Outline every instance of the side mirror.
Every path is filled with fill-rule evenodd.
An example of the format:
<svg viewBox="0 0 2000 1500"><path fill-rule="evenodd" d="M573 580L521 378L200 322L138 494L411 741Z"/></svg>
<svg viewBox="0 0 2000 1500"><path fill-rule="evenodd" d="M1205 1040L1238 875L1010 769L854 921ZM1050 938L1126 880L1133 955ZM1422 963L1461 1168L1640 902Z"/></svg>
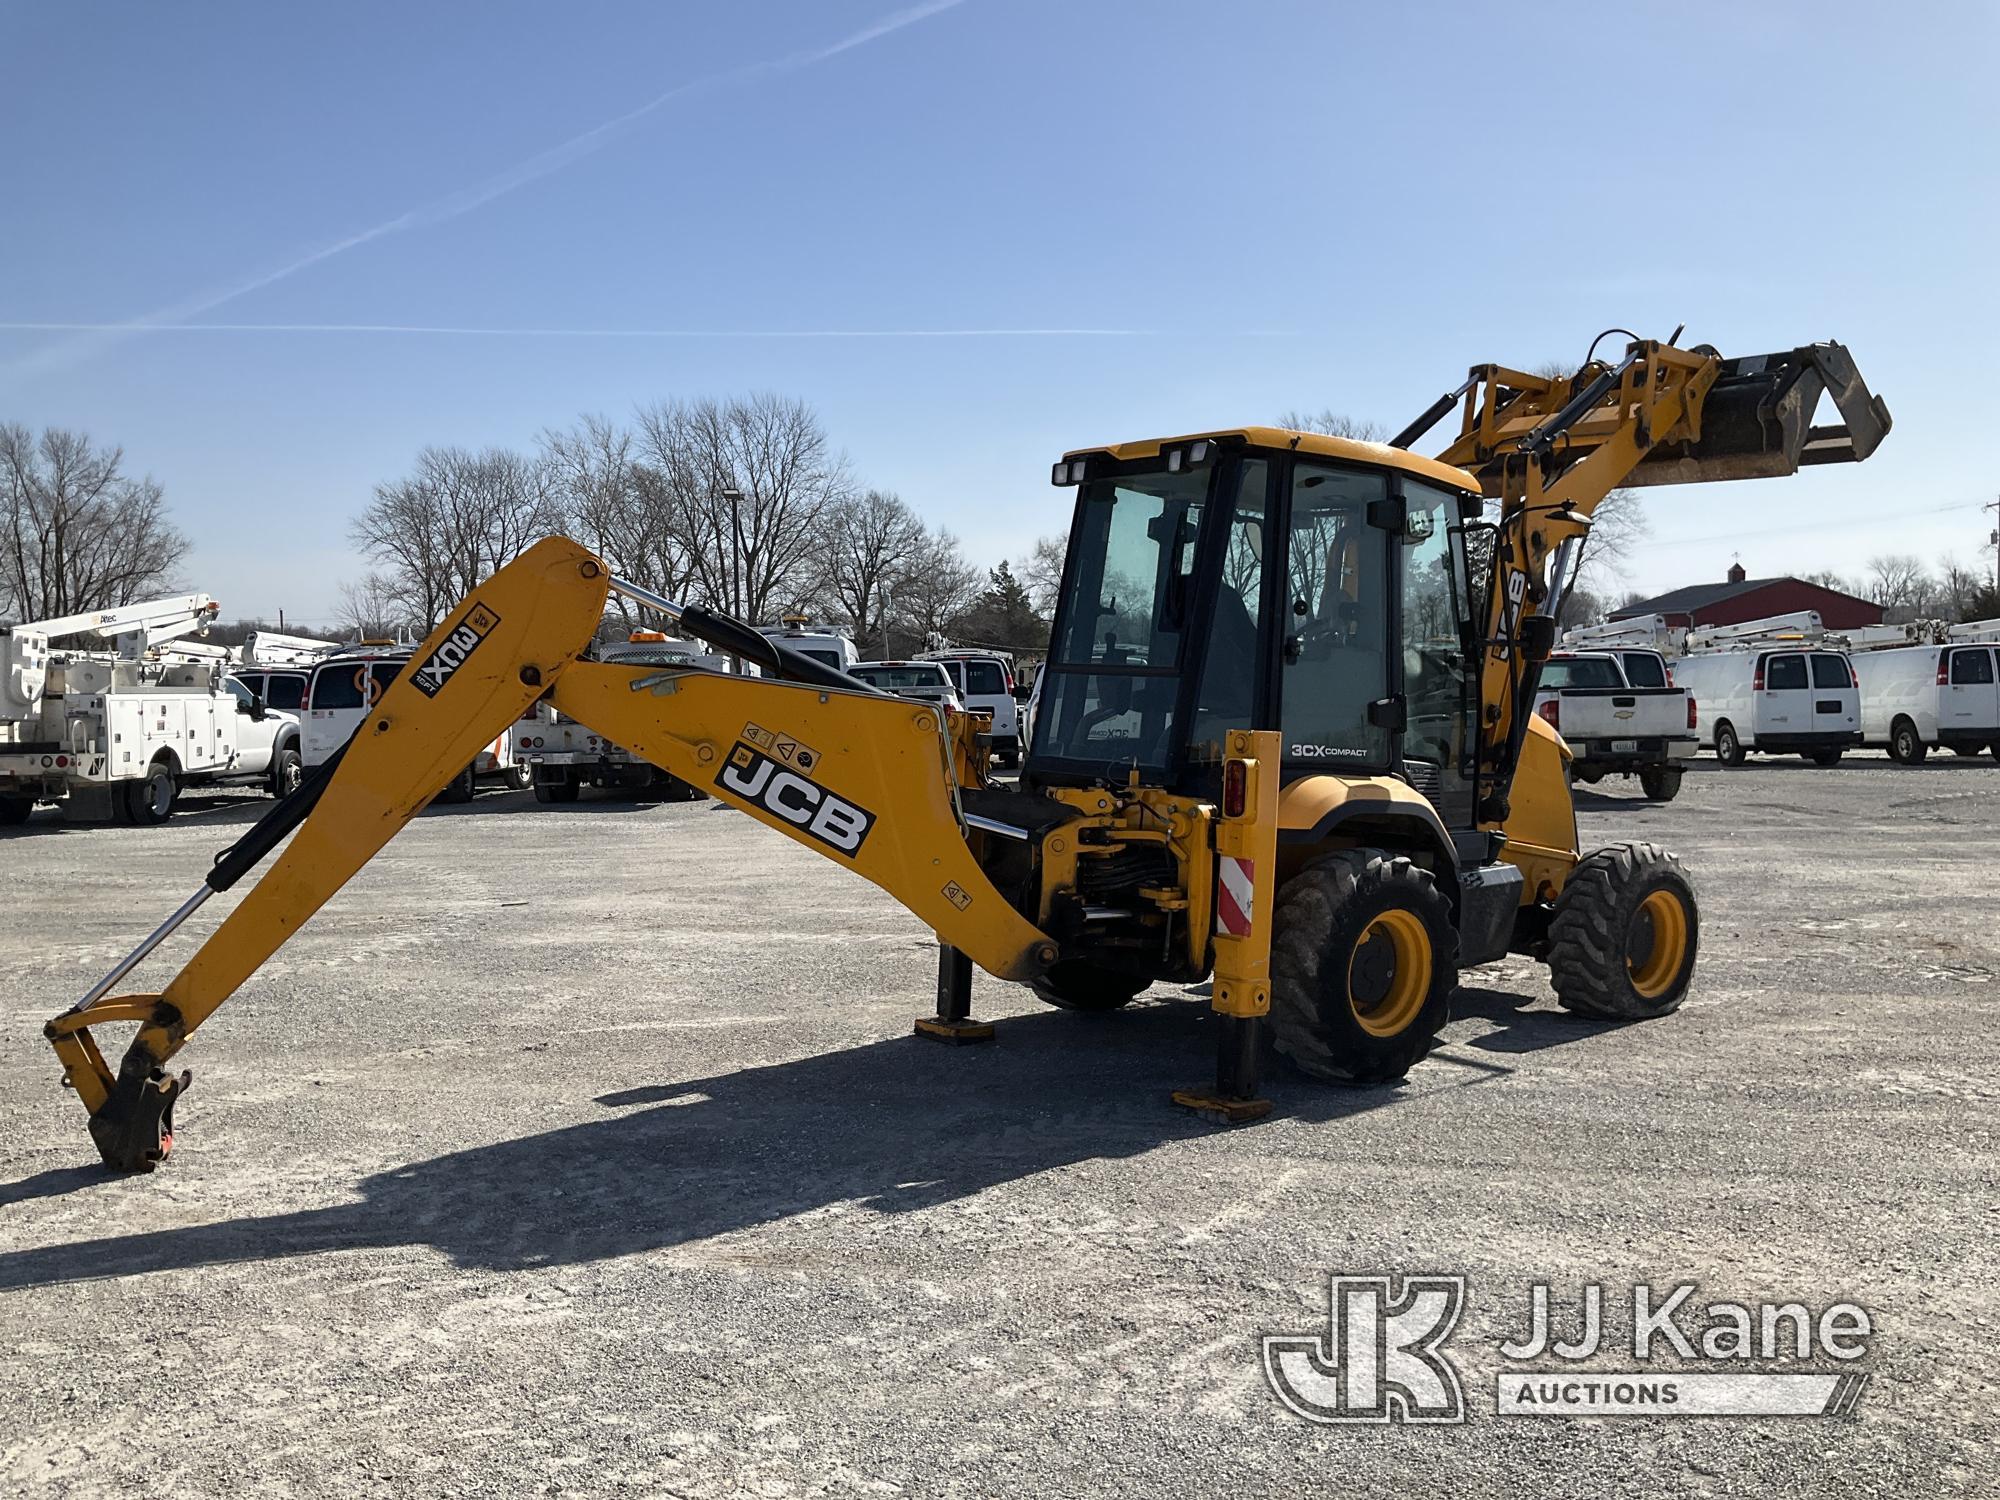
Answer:
<svg viewBox="0 0 2000 1500"><path fill-rule="evenodd" d="M1555 647L1558 634L1557 620L1551 615L1534 615L1520 622L1518 629L1520 653L1524 661L1538 665L1547 661Z"/></svg>

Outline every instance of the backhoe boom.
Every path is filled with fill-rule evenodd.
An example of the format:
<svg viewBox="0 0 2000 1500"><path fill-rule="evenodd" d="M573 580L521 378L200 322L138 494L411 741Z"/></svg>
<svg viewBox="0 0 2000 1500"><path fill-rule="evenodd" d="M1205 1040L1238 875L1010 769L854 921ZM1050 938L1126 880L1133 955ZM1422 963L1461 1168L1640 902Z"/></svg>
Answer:
<svg viewBox="0 0 2000 1500"><path fill-rule="evenodd" d="M578 660L593 638L614 581L602 561L566 538L539 542L487 581L415 652L410 666L385 692L339 756L228 851L195 896L76 1005L44 1028L90 1116L92 1135L109 1166L147 1170L172 1149L172 1104L192 1079L164 1068L204 1021L470 761L546 693L570 717L879 885L927 922L944 941L1003 979L1030 979L1055 959L1056 948L989 883L967 843L944 723L934 708L881 694L757 639L767 665L813 679L804 682ZM112 995L115 984L212 893L228 889L295 827L292 841L160 994ZM90 1034L91 1026L134 1021L140 1027L114 1078ZM736 622L658 603L732 641Z"/></svg>

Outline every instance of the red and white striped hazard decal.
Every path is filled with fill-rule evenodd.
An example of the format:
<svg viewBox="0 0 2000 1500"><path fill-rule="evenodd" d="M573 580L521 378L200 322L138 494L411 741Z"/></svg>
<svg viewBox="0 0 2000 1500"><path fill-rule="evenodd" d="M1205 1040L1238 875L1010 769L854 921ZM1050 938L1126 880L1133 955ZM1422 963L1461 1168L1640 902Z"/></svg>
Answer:
<svg viewBox="0 0 2000 1500"><path fill-rule="evenodd" d="M1219 859L1220 875L1216 906L1216 931L1221 934L1242 937L1250 934L1254 884L1254 861L1223 856Z"/></svg>

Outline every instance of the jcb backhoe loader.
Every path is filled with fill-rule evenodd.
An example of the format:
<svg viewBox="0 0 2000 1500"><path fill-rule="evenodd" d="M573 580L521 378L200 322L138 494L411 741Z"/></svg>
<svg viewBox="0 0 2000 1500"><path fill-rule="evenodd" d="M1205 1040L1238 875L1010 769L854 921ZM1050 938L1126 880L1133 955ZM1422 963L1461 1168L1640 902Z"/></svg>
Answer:
<svg viewBox="0 0 2000 1500"><path fill-rule="evenodd" d="M1677 860L1648 843L1579 852L1560 737L1528 712L1578 542L1614 486L1755 477L1870 455L1890 421L1835 343L1744 359L1634 339L1614 364L1590 360L1566 379L1483 365L1388 445L1256 427L1073 451L1054 466L1054 482L1078 491L1039 719L1018 786L989 785L978 719L879 693L724 616L621 583L598 556L562 537L537 543L475 590L424 644L339 755L221 856L194 896L47 1030L108 1165L150 1170L172 1147L172 1108L192 1076L165 1066L213 1011L463 766L542 697L578 722L877 884L926 922L941 941L937 1013L918 1032L960 1042L992 1034L968 1015L971 963L1069 1010L1115 1009L1157 981L1192 984L1212 974L1219 1047L1215 1083L1175 1098L1216 1118L1254 1117L1263 1031L1306 1072L1353 1085L1395 1080L1423 1055L1444 1022L1460 969L1518 951L1546 959L1560 1002L1590 1016L1653 1018L1680 1005L1695 964L1700 915ZM768 673L761 678L585 658L613 589ZM296 837L160 994L113 994L118 982L211 894L231 888L296 828ZM139 1025L115 1076L90 1035L112 1021ZM1457 404L1461 430L1436 458L1409 449ZM1845 425L1810 425L1821 392L1831 392Z"/></svg>

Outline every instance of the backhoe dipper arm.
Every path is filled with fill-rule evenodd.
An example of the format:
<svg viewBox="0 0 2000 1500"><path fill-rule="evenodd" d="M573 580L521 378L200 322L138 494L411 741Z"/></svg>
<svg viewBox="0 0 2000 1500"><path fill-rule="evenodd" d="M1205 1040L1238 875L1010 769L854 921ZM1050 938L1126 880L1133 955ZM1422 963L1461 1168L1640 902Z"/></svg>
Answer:
<svg viewBox="0 0 2000 1500"><path fill-rule="evenodd" d="M547 692L571 717L875 882L933 926L941 938L1001 977L1029 978L1055 959L1055 947L986 880L965 839L941 719L928 707L870 692L865 685L768 643L758 659L802 682L580 661L615 585L735 650L748 627L618 585L599 558L565 538L536 544L476 589L420 647L336 758L225 851L197 892L78 1002L45 1027L108 1166L149 1171L171 1151L173 1104L192 1079L164 1066L213 1012L458 772ZM230 888L294 828L296 836L160 994L113 995L114 987L212 894ZM139 1028L114 1077L90 1033L91 1026L135 1021Z"/></svg>
<svg viewBox="0 0 2000 1500"><path fill-rule="evenodd" d="M1398 447L1414 441L1460 396L1464 400L1461 435L1437 457L1477 474L1486 497L1501 502L1490 577L1480 683L1479 819L1491 827L1508 818L1512 785L1545 652L1522 651L1526 622L1557 610L1573 576L1576 552L1600 503L1616 488L1789 475L1805 464L1860 461L1870 456L1891 425L1887 406L1869 393L1843 346L1829 342L1773 354L1725 359L1706 346L1689 351L1655 341L1633 341L1616 364L1588 362L1574 376L1537 376L1495 365L1474 367L1466 383L1397 436ZM1814 410L1822 393L1831 393L1845 425L1813 428Z"/></svg>

